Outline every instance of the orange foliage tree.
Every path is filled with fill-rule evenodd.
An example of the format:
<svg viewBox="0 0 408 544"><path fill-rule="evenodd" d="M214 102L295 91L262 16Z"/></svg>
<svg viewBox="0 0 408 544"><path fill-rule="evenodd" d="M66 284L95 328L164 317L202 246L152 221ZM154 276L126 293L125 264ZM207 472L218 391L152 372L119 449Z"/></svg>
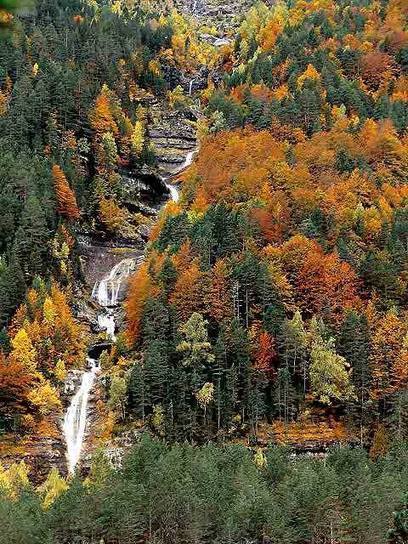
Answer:
<svg viewBox="0 0 408 544"><path fill-rule="evenodd" d="M152 281L149 274L148 263L143 263L131 279L129 284L128 295L125 307L126 307L127 325L127 336L129 344L132 345L138 341L140 334L140 329L143 312L146 302L153 293Z"/></svg>
<svg viewBox="0 0 408 544"><path fill-rule="evenodd" d="M274 338L266 331L261 331L257 339L256 345L257 345L254 356L254 368L259 371L265 374L270 379L274 374L273 362L277 354L275 344Z"/></svg>
<svg viewBox="0 0 408 544"><path fill-rule="evenodd" d="M206 288L206 275L201 271L197 261L193 261L187 268L181 270L170 298L170 302L176 306L178 316L181 321L185 321L195 312L202 312L204 304Z"/></svg>
<svg viewBox="0 0 408 544"><path fill-rule="evenodd" d="M64 173L60 166L54 165L52 169L52 173L54 184L54 186L58 204L58 212L63 216L71 220L76 220L80 218L80 213L77 204L75 195L72 189L71 189Z"/></svg>
<svg viewBox="0 0 408 544"><path fill-rule="evenodd" d="M373 51L368 53L363 57L361 62L362 74L363 79L367 86L372 90L376 90L384 79L390 79L395 69L393 58L389 55L380 51Z"/></svg>
<svg viewBox="0 0 408 544"><path fill-rule="evenodd" d="M227 266L224 260L218 260L212 270L211 277L211 281L209 289L207 303L209 314L219 323L225 319L233 317L233 305L229 273Z"/></svg>
<svg viewBox="0 0 408 544"><path fill-rule="evenodd" d="M197 175L202 182L203 194L209 203L223 198L234 201L258 194L269 177L269 173L276 162L284 160L285 156L284 145L273 138L270 132L266 131L257 132L251 128L226 133L222 132L208 139L204 144L196 163L196 169Z"/></svg>
<svg viewBox="0 0 408 544"><path fill-rule="evenodd" d="M118 132L118 127L113 116L111 106L109 94L109 90L105 85L96 99L94 108L91 110L90 117L91 126L97 134L102 135L103 133L112 132L115 136Z"/></svg>
<svg viewBox="0 0 408 544"><path fill-rule="evenodd" d="M0 351L0 412L4 415L10 417L26 411L28 406L28 396L34 380L33 374L28 371L21 362L8 358Z"/></svg>
<svg viewBox="0 0 408 544"><path fill-rule="evenodd" d="M315 244L312 250L308 252L296 278L296 292L301 306L306 312L317 313L327 310L333 319L344 313L346 309L355 307L359 304L358 289L359 282L356 273L348 263L341 261L337 253L325 255L319 245Z"/></svg>

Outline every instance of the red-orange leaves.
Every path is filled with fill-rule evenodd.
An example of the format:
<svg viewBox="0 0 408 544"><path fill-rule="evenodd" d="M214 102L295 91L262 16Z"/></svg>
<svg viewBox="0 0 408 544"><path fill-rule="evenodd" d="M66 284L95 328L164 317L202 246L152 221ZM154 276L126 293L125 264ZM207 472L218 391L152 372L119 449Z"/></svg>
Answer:
<svg viewBox="0 0 408 544"><path fill-rule="evenodd" d="M7 360L0 350L0 412L5 412L11 415L16 411L21 411L26 403L30 388L34 378L32 374L25 368L23 364L11 358Z"/></svg>
<svg viewBox="0 0 408 544"><path fill-rule="evenodd" d="M254 365L255 369L261 372L265 373L266 376L270 378L272 377L274 373L273 362L277 354L275 347L275 342L273 337L266 331L262 331L259 335L257 343L257 347L254 358Z"/></svg>
<svg viewBox="0 0 408 544"><path fill-rule="evenodd" d="M389 55L380 51L374 51L365 55L361 60L362 76L364 81L370 90L376 90L383 80L389 80L392 76L395 69L393 58Z"/></svg>
<svg viewBox="0 0 408 544"><path fill-rule="evenodd" d="M196 164L198 177L203 180L203 184L208 200L214 202L224 198L230 201L245 200L258 194L269 177L272 167L276 162L284 160L285 156L284 144L277 142L272 136L270 132L265 131L255 132L252 128L230 132L222 132L210 138L203 146Z"/></svg>
<svg viewBox="0 0 408 544"><path fill-rule="evenodd" d="M76 220L80 218L80 213L77 204L75 195L69 184L63 171L58 165L54 165L52 171L54 186L58 204L58 212L65 217L72 220Z"/></svg>
<svg viewBox="0 0 408 544"><path fill-rule="evenodd" d="M348 308L355 307L360 302L357 293L358 279L356 274L349 264L341 260L337 253L324 254L317 242L306 255L303 263L297 275L296 282L296 293L301 307L309 314L327 312L332 318L342 314Z"/></svg>

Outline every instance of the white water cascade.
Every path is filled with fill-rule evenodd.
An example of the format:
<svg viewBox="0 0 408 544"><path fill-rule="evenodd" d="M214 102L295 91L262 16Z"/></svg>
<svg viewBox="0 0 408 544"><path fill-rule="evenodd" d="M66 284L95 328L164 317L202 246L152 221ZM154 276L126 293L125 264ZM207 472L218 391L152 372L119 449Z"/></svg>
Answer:
<svg viewBox="0 0 408 544"><path fill-rule="evenodd" d="M66 454L69 474L74 474L80 459L84 441L86 428L89 397L100 367L95 359L87 358L88 370L82 374L80 387L72 398L64 418L63 428L66 444ZM124 284L140 262L137 258L126 258L115 265L107 275L95 284L92 293L92 297L104 310L98 317L99 326L104 330L114 343L116 340L115 334L116 328L115 311L120 304L120 299ZM196 150L188 153L184 162L177 173L181 172L192 164ZM179 192L176 186L163 180L169 189L172 200L179 201Z"/></svg>
<svg viewBox="0 0 408 544"><path fill-rule="evenodd" d="M171 199L172 201L177 202L179 201L179 191L175 185L165 182L166 186L168 189L170 193Z"/></svg>
<svg viewBox="0 0 408 544"><path fill-rule="evenodd" d="M182 172L190 166L193 162L195 155L197 151L193 150L188 153L185 160L182 164L177 171L175 175ZM172 201L177 202L179 201L179 191L176 185L167 182L165 178L163 180L170 193L171 199Z"/></svg>
<svg viewBox="0 0 408 544"><path fill-rule="evenodd" d="M198 151L194 150L188 153L184 162L181 166L179 172L181 172L190 166L193 162L195 156L197 152Z"/></svg>
<svg viewBox="0 0 408 544"><path fill-rule="evenodd" d="M113 267L109 273L100 281L95 283L92 294L92 298L96 300L105 310L98 317L98 322L101 329L105 330L110 339L115 342L116 340L115 332L116 328L115 317L115 313L114 309L119 305L119 299L123 285L134 270L136 265L136 260L133 258L128 258L121 261Z"/></svg>
<svg viewBox="0 0 408 544"><path fill-rule="evenodd" d="M69 474L73 474L80 458L85 433L87 418L88 401L90 392L92 388L98 368L97 362L95 360L88 358L87 362L90 368L88 371L83 373L80 387L72 399L71 403L65 415L63 427L66 443L66 454Z"/></svg>
<svg viewBox="0 0 408 544"><path fill-rule="evenodd" d="M99 327L103 330L105 330L109 338L114 342L116 341L115 330L116 332L116 325L115 318L114 314L112 310L108 310L106 314L98 314L98 321Z"/></svg>
<svg viewBox="0 0 408 544"><path fill-rule="evenodd" d="M128 278L130 274L135 270L135 258L128 258L121 261L113 267L109 274L100 281L95 283L91 297L98 301L99 304L104 307L112 307L117 306L121 288L123 281Z"/></svg>

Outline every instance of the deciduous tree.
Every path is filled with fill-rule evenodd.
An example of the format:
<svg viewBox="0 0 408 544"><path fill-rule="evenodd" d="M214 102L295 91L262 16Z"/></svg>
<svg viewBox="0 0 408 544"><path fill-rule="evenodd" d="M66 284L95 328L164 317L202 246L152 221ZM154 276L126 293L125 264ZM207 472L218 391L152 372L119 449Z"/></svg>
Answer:
<svg viewBox="0 0 408 544"><path fill-rule="evenodd" d="M70 187L66 177L60 166L54 164L52 171L54 184L58 205L58 212L63 216L71 220L76 220L80 218L80 213L77 204L75 195L73 191Z"/></svg>

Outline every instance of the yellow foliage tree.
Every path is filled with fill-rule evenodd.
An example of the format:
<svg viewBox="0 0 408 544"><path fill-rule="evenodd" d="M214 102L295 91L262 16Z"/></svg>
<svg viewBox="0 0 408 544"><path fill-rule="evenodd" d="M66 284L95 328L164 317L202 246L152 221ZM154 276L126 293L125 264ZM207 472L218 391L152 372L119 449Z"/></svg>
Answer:
<svg viewBox="0 0 408 544"><path fill-rule="evenodd" d="M308 64L308 65L304 73L297 78L297 84L299 88L302 88L305 81L308 79L316 81L320 81L321 77L319 73L316 69L312 64Z"/></svg>
<svg viewBox="0 0 408 544"><path fill-rule="evenodd" d="M12 360L22 365L30 372L35 373L37 366L37 353L25 329L21 328L14 337L11 342L13 348L10 356Z"/></svg>
<svg viewBox="0 0 408 544"><path fill-rule="evenodd" d="M132 145L132 149L136 156L139 157L143 149L145 138L145 131L144 126L142 122L138 120L135 124L132 135L131 143Z"/></svg>
<svg viewBox="0 0 408 544"><path fill-rule="evenodd" d="M167 96L169 103L170 107L173 109L179 109L185 107L188 103L188 97L185 96L183 88L181 86L177 86L173 91L168 91Z"/></svg>
<svg viewBox="0 0 408 544"><path fill-rule="evenodd" d="M116 232L124 225L126 218L126 214L124 210L112 199L102 198L99 203L99 218L102 224L111 232Z"/></svg>
<svg viewBox="0 0 408 544"><path fill-rule="evenodd" d="M59 359L56 364L54 372L54 374L58 381L62 382L66 379L67 375L66 367L64 361L61 359Z"/></svg>
<svg viewBox="0 0 408 544"><path fill-rule="evenodd" d="M65 479L61 477L61 476L57 468L53 467L49 473L46 480L38 489L40 495L42 500L42 505L44 509L48 509L60 495L66 491L69 487Z"/></svg>
<svg viewBox="0 0 408 544"><path fill-rule="evenodd" d="M18 498L22 490L29 486L28 467L22 460L20 463L13 463L8 469L4 469L0 464L0 490L10 498L14 500Z"/></svg>
<svg viewBox="0 0 408 544"><path fill-rule="evenodd" d="M60 410L62 405L57 391L48 381L44 381L44 382L30 392L28 396L29 401L39 410L40 414L44 416L49 414L52 412Z"/></svg>
<svg viewBox="0 0 408 544"><path fill-rule="evenodd" d="M266 468L267 464L267 460L265 455L262 449L258 448L254 456L254 462L258 469L262 469Z"/></svg>
<svg viewBox="0 0 408 544"><path fill-rule="evenodd" d="M55 318L56 314L55 307L50 297L46 297L45 302L44 300L43 310L44 320L45 320L47 324L51 325L55 322Z"/></svg>

